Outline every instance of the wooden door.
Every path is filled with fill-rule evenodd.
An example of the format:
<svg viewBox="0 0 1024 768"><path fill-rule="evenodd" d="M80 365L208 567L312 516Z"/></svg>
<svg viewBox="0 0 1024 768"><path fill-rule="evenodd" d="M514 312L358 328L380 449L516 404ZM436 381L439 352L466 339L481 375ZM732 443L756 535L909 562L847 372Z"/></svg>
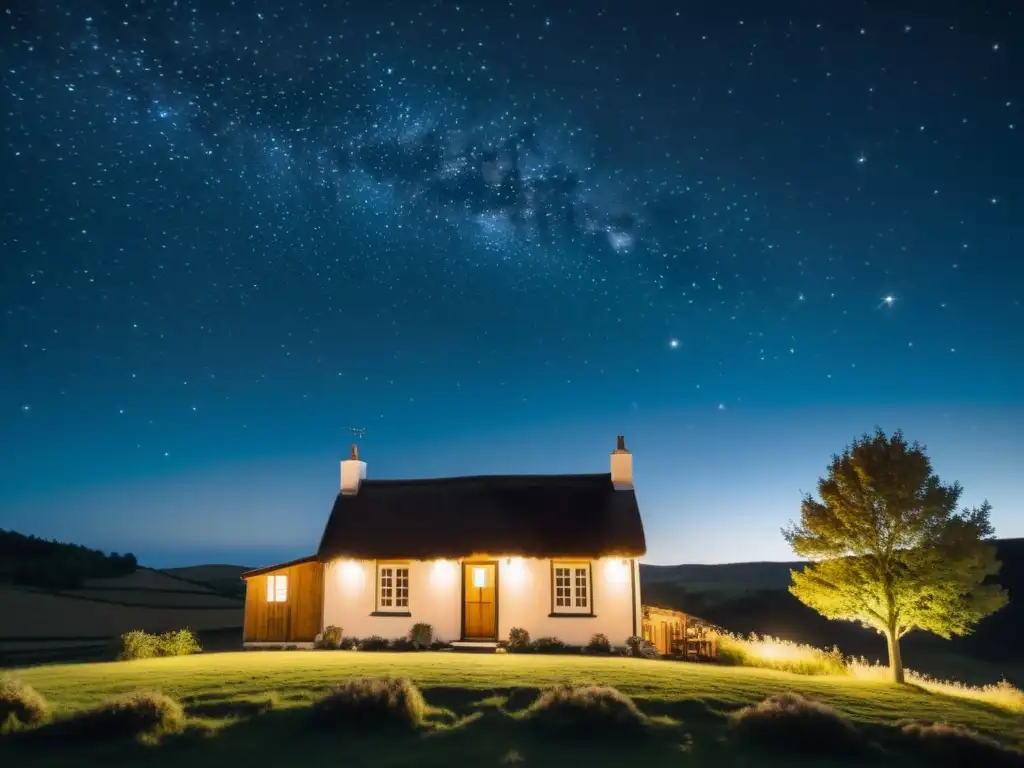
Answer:
<svg viewBox="0 0 1024 768"><path fill-rule="evenodd" d="M463 610L463 639L497 640L497 564L493 562L464 562L463 577L464 605Z"/></svg>

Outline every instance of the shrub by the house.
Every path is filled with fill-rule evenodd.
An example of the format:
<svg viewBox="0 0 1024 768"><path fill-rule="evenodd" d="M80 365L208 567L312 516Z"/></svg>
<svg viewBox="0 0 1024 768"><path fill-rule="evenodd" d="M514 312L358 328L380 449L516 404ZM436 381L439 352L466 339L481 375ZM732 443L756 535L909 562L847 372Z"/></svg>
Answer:
<svg viewBox="0 0 1024 768"><path fill-rule="evenodd" d="M823 703L792 693L785 693L770 697L757 704L742 708L732 715L731 731L738 740L753 745L795 754L810 754L827 757L842 757L859 755L866 749L867 743L849 719Z"/></svg>
<svg viewBox="0 0 1024 768"><path fill-rule="evenodd" d="M585 649L588 653L599 654L611 654L612 647L608 637L605 634L599 633L592 635Z"/></svg>
<svg viewBox="0 0 1024 768"><path fill-rule="evenodd" d="M35 725L46 719L49 713L50 708L46 699L30 686L12 677L5 677L0 680L0 731L24 725Z"/></svg>
<svg viewBox="0 0 1024 768"><path fill-rule="evenodd" d="M512 627L509 633L509 639L507 645L508 652L517 653L527 652L531 650L531 640L529 632L526 629L518 627Z"/></svg>
<svg viewBox="0 0 1024 768"><path fill-rule="evenodd" d="M656 646L650 641L638 636L632 636L626 639L626 644L630 656L639 658L654 659L660 658L660 654Z"/></svg>
<svg viewBox="0 0 1024 768"><path fill-rule="evenodd" d="M341 647L343 636L343 632L342 628L335 625L329 625L324 628L321 638L321 644L322 648L329 650L337 649Z"/></svg>
<svg viewBox="0 0 1024 768"><path fill-rule="evenodd" d="M423 722L426 709L426 704L419 689L409 680L402 678L359 678L347 680L333 688L312 707L312 715L315 725L330 729L354 726L387 726L416 727Z"/></svg>
<svg viewBox="0 0 1024 768"><path fill-rule="evenodd" d="M543 654L552 654L561 653L566 650L566 644L556 637L541 637L532 642L532 648L535 652Z"/></svg>
<svg viewBox="0 0 1024 768"><path fill-rule="evenodd" d="M156 635L135 629L120 636L117 658L121 660L132 660L152 658L157 657L189 655L201 652L201 646L193 633L188 628Z"/></svg>
<svg viewBox="0 0 1024 768"><path fill-rule="evenodd" d="M429 648L433 641L433 628L431 624L419 622L413 625L409 634L409 639L414 646L421 649Z"/></svg>
<svg viewBox="0 0 1024 768"><path fill-rule="evenodd" d="M377 635L374 635L363 639L359 642L358 649L362 651L376 651L387 650L390 646L390 642L381 636Z"/></svg>
<svg viewBox="0 0 1024 768"><path fill-rule="evenodd" d="M597 686L561 685L544 691L527 711L526 716L529 720L551 731L568 736L612 738L633 736L642 731L649 721L638 709L633 701L613 687Z"/></svg>
<svg viewBox="0 0 1024 768"><path fill-rule="evenodd" d="M358 650L360 646L360 639L353 637L343 636L338 647L342 650Z"/></svg>

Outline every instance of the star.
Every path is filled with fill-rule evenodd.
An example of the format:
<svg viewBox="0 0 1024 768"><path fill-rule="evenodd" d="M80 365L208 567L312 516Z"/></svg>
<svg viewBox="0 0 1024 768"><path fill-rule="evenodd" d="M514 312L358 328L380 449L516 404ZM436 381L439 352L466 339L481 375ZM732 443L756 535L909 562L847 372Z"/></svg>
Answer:
<svg viewBox="0 0 1024 768"><path fill-rule="evenodd" d="M669 344L670 348L675 349L679 347L679 343L678 339L674 338L670 339Z"/></svg>
<svg viewBox="0 0 1024 768"><path fill-rule="evenodd" d="M891 295L886 295L881 301L887 306L893 306L896 298Z"/></svg>

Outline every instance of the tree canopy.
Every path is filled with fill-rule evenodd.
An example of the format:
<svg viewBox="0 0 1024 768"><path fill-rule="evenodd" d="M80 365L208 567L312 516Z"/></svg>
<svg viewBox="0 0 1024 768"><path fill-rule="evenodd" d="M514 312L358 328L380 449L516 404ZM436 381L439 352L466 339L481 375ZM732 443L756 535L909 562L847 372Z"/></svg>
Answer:
<svg viewBox="0 0 1024 768"><path fill-rule="evenodd" d="M916 628L947 638L969 633L973 624L1007 604L1007 594L998 584L986 583L1002 566L996 558L988 501L976 508L956 511L963 490L959 484L943 485L934 472L922 445L908 444L899 430L890 437L878 429L874 435L864 435L831 461L827 476L818 480L818 500L809 494L802 501L800 523L782 531L797 555L814 561L801 572L793 571L790 590L798 599L828 618L856 621L887 636L894 679L903 681L899 639Z"/></svg>

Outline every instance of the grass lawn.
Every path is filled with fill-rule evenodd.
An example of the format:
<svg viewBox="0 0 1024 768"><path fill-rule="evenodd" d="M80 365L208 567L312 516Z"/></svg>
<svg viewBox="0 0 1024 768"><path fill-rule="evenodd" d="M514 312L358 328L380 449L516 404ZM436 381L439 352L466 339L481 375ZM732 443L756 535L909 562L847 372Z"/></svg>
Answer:
<svg viewBox="0 0 1024 768"><path fill-rule="evenodd" d="M47 697L60 715L93 706L110 697L140 689L157 689L181 701L196 727L155 747L125 743L76 748L0 741L0 763L21 766L69 765L222 766L231 761L237 764L418 766L437 765L622 765L622 761L649 758L670 761L670 765L831 765L790 756L775 760L743 750L726 739L726 713L776 693L799 692L822 701L850 717L868 733L883 733L898 720L941 721L972 728L1019 747L1024 746L1024 716L985 704L876 682L799 676L765 670L619 658L431 653L309 652L210 653L191 657L125 662L37 667L15 671L17 677ZM614 745L541 737L525 723L502 712L525 708L541 689L564 681L611 685L633 698L643 712L676 720L656 738ZM347 676L406 676L422 689L428 704L443 710L435 713L439 727L418 733L341 735L311 732L306 725L306 707L331 684ZM892 753L890 763L906 766L907 755ZM273 698L272 709L260 711L268 696Z"/></svg>

